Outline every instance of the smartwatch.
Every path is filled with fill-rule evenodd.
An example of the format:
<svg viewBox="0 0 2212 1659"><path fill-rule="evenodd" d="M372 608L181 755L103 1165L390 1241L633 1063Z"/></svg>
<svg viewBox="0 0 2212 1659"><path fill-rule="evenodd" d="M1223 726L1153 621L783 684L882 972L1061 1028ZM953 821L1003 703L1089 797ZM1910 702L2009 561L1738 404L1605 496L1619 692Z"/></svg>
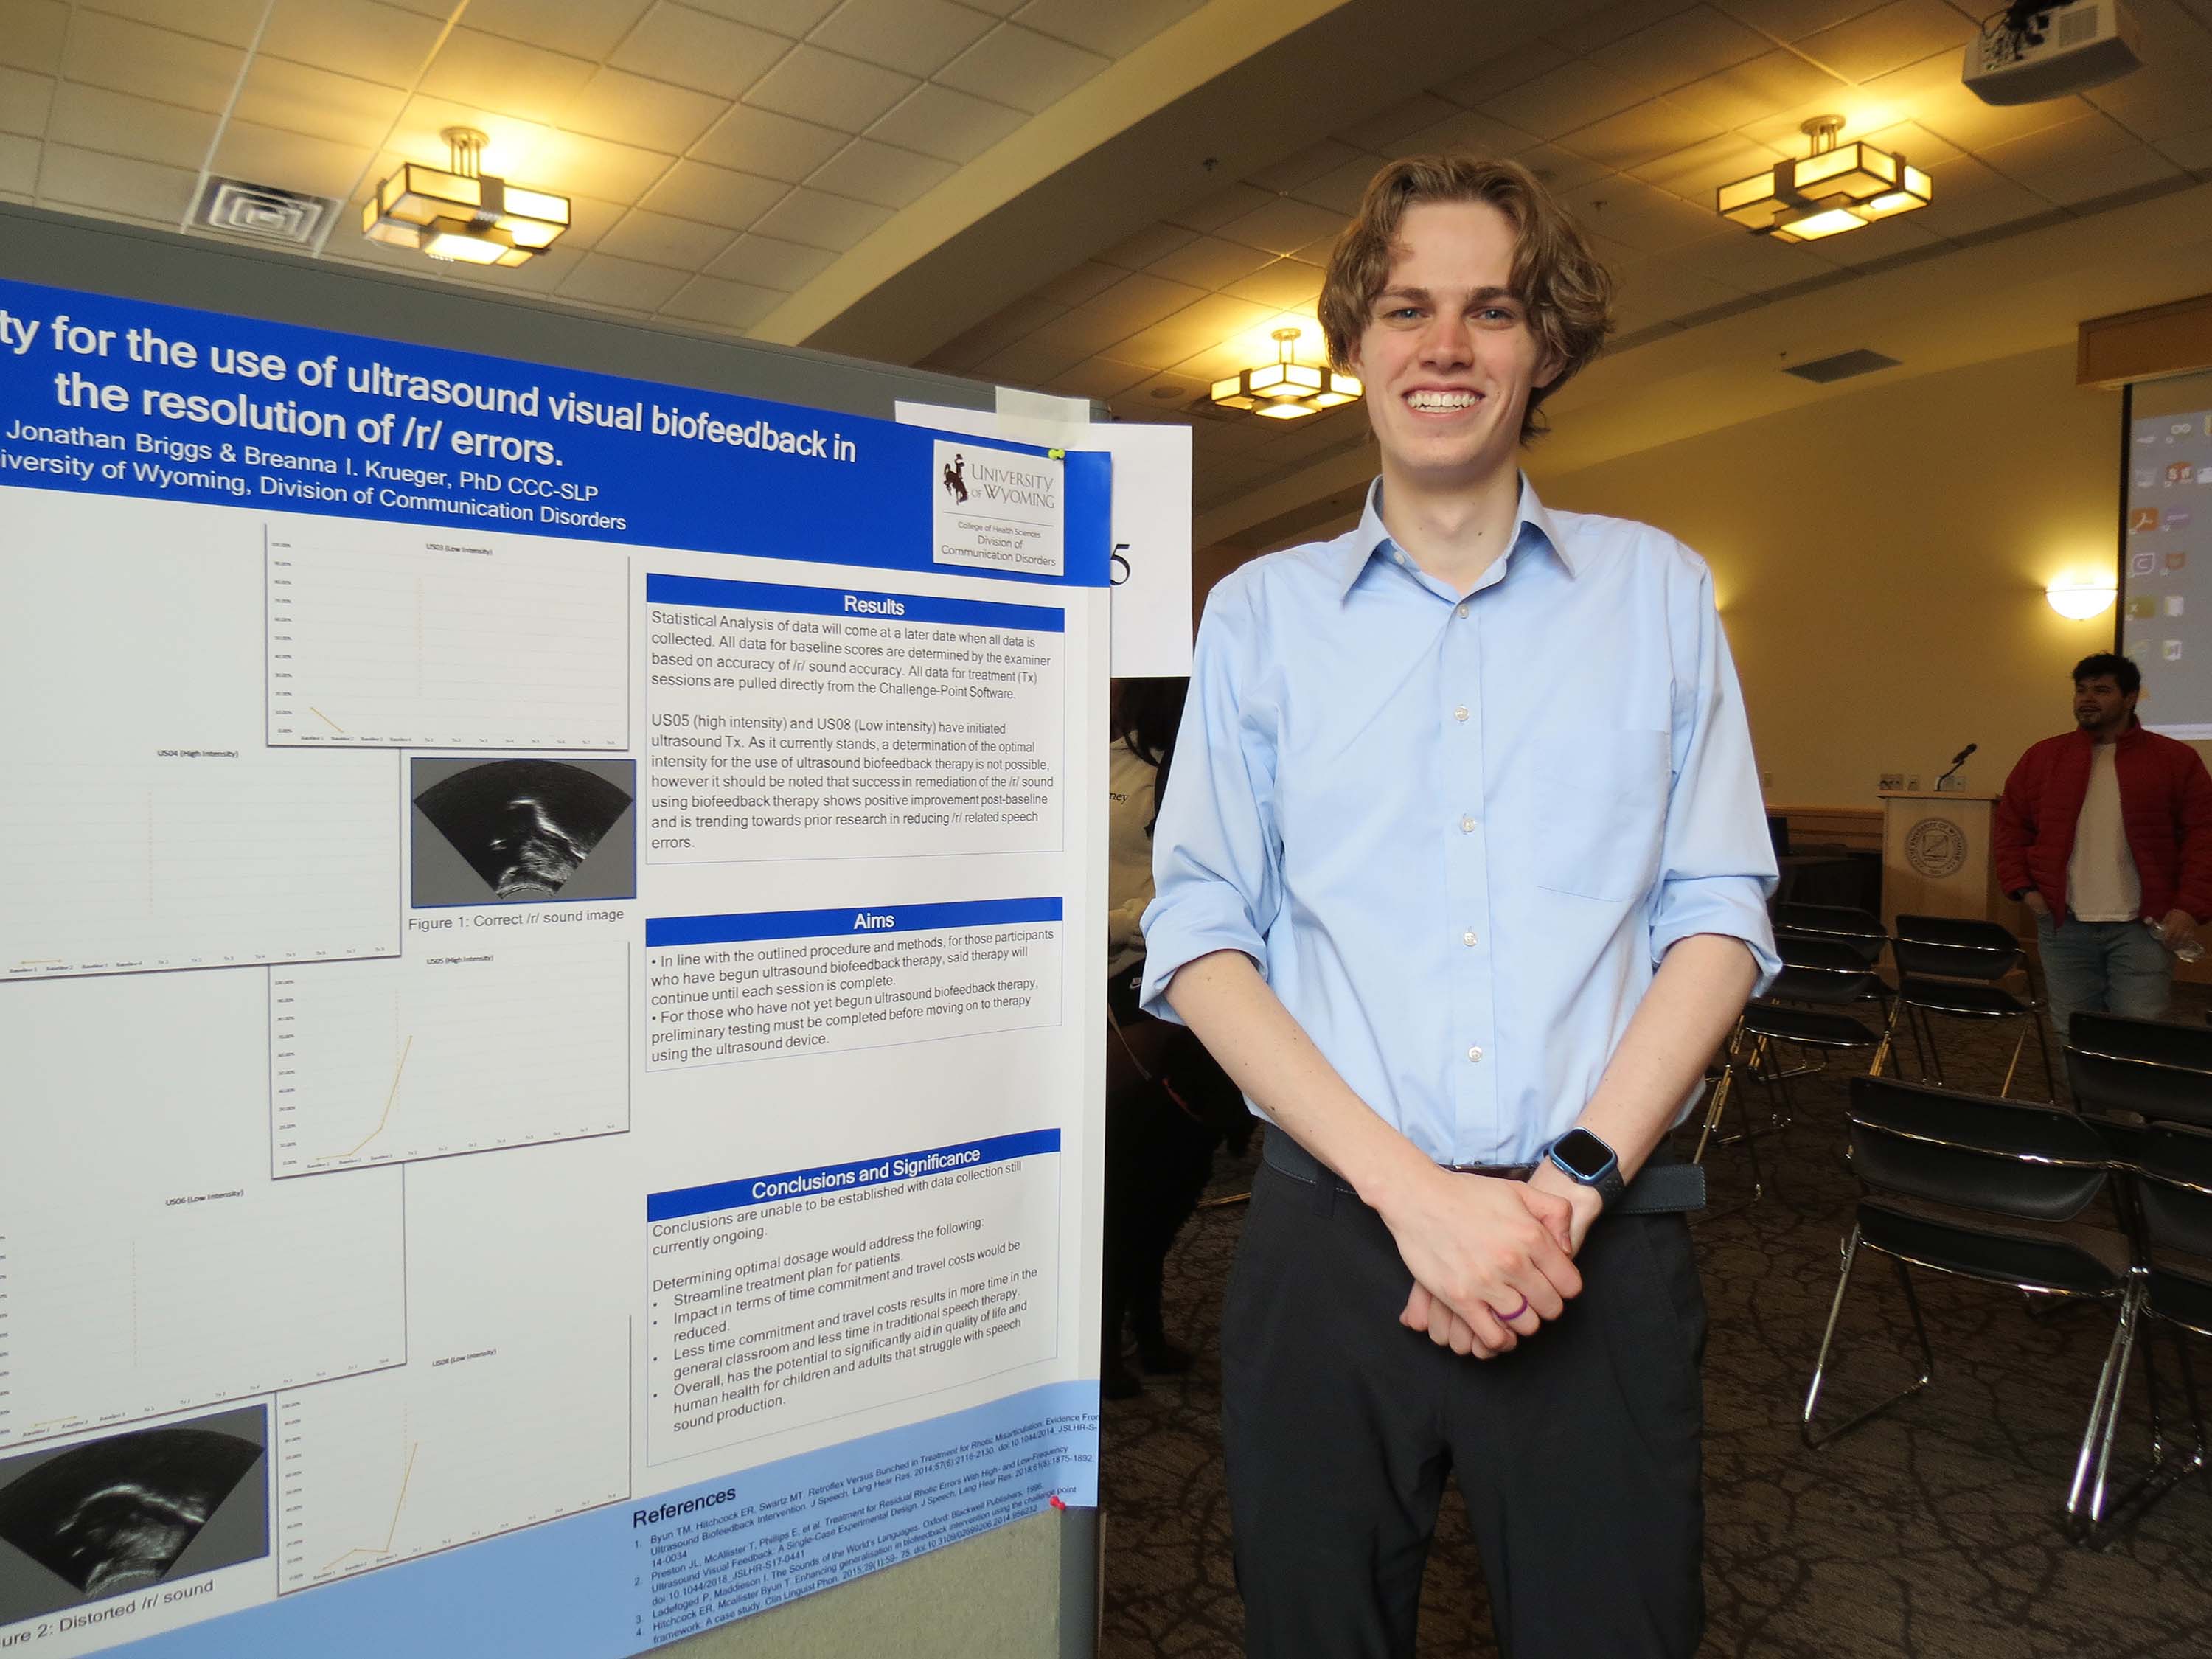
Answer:
<svg viewBox="0 0 2212 1659"><path fill-rule="evenodd" d="M1576 1127L1557 1139L1547 1154L1547 1161L1578 1184L1596 1189L1604 1206L1610 1208L1626 1190L1616 1153L1605 1141L1586 1129Z"/></svg>

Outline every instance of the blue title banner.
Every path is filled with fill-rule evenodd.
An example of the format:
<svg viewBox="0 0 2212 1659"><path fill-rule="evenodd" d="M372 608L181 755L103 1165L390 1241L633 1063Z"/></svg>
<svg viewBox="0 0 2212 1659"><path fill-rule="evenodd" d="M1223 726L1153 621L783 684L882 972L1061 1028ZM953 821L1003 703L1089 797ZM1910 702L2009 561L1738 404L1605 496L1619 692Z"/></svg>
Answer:
<svg viewBox="0 0 2212 1659"><path fill-rule="evenodd" d="M909 933L960 927L1061 921L1063 913L1061 898L1041 897L648 918L646 924L646 947L664 948L880 933Z"/></svg>
<svg viewBox="0 0 2212 1659"><path fill-rule="evenodd" d="M1057 1127L999 1136L881 1158L751 1176L647 1195L647 1220L656 1222L717 1212L788 1198L860 1188L1060 1152L1060 1132Z"/></svg>
<svg viewBox="0 0 2212 1659"><path fill-rule="evenodd" d="M1024 466L1012 486L982 457L1048 455L1037 447L959 436L963 457L941 465L935 431L721 393L61 289L0 280L0 484L906 570L935 570L1067 586L1108 584L1110 459L1102 453L1069 452L1059 469ZM942 557L940 509L954 510L1029 521L1056 507L1064 532L1064 572L978 566L975 556Z"/></svg>
<svg viewBox="0 0 2212 1659"><path fill-rule="evenodd" d="M646 599L652 604L799 615L836 616L991 628L1007 630L1064 633L1066 611L1054 608L919 595L879 593L648 573Z"/></svg>

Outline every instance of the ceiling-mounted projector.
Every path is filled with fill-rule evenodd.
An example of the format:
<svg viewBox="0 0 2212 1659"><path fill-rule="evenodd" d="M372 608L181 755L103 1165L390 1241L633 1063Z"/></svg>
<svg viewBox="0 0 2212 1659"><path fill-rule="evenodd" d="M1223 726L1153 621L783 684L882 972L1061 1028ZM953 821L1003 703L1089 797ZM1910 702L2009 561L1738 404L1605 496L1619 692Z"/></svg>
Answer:
<svg viewBox="0 0 2212 1659"><path fill-rule="evenodd" d="M2134 18L2118 0L2059 0L2059 3L2027 2L2012 4L1966 45L1963 83L1986 104L2006 106L2036 102L2077 94L2116 79L2142 66L2140 35Z"/></svg>

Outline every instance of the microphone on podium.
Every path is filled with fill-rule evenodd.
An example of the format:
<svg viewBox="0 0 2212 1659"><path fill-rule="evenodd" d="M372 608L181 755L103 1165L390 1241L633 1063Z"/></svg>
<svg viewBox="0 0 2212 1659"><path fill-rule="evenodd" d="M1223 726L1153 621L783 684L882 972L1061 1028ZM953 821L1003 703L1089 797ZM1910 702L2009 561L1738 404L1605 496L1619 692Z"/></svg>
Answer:
<svg viewBox="0 0 2212 1659"><path fill-rule="evenodd" d="M1942 789L1947 782L1978 749L1978 744L1971 742L1954 756L1948 770L1938 779L1936 786L1938 790Z"/></svg>

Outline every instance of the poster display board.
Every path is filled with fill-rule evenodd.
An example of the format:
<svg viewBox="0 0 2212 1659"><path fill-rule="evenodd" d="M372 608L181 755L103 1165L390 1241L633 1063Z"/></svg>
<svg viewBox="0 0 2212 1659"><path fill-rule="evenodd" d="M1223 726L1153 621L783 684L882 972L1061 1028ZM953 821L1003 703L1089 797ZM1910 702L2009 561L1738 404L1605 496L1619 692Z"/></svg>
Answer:
<svg viewBox="0 0 2212 1659"><path fill-rule="evenodd" d="M0 281L0 709L11 752L0 819L0 1652L213 1656L632 1655L1046 1507L1096 1503L1095 1170L1110 460L372 337Z"/></svg>

